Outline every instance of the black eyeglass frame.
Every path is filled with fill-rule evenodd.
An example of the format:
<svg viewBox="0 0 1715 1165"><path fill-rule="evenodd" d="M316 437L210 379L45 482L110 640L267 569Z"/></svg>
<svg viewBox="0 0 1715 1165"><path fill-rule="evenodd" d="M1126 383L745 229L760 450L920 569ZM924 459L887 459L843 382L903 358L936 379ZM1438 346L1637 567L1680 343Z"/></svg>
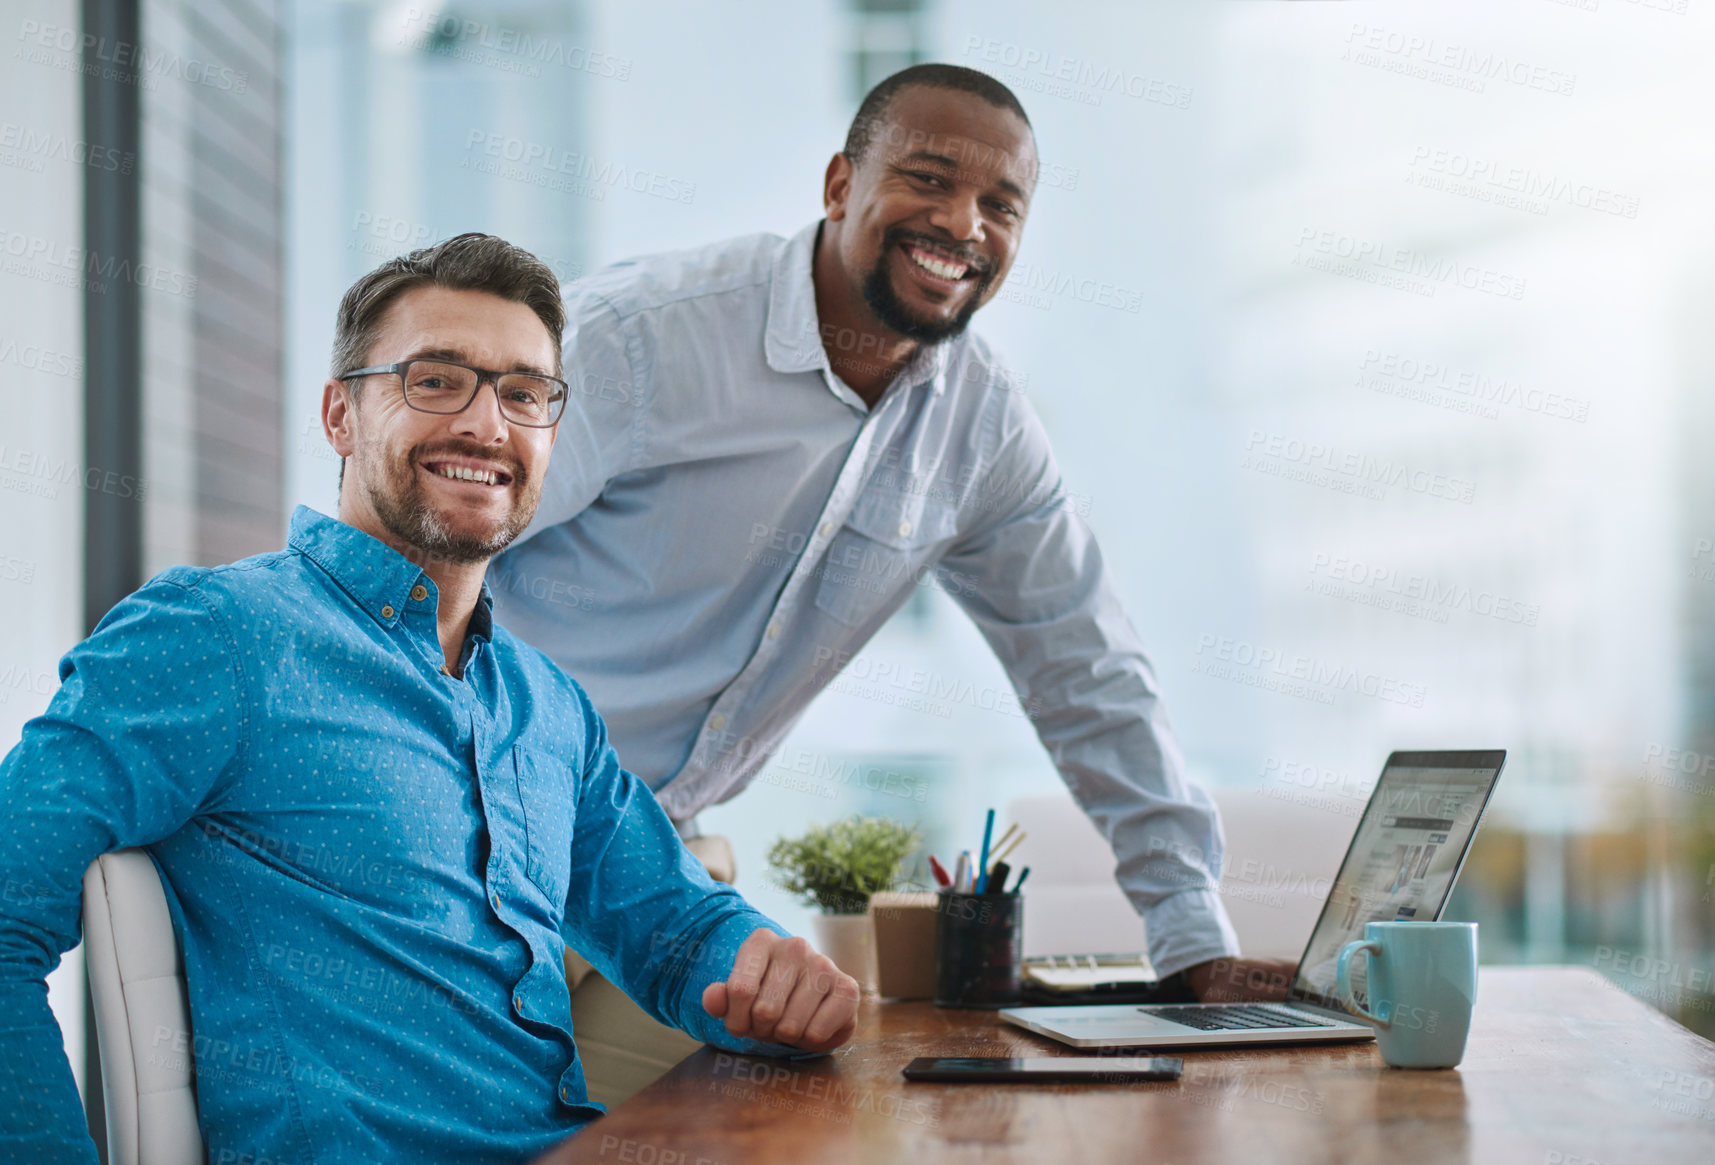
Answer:
<svg viewBox="0 0 1715 1165"><path fill-rule="evenodd" d="M486 370L435 357L421 357L350 371L334 378L343 381L367 375L398 374L403 399L409 408L432 415L457 415L470 407L484 384L492 385L500 404L502 416L511 424L534 428L554 428L563 417L570 393L569 383L561 378L541 373L512 370ZM462 369L477 374L477 382L467 399L457 408L445 411L425 408L412 401L408 390L407 369L414 363L435 364ZM517 420L508 414L498 388L499 378L512 375L527 376L557 384L561 390L559 407L553 419L544 424Z"/></svg>

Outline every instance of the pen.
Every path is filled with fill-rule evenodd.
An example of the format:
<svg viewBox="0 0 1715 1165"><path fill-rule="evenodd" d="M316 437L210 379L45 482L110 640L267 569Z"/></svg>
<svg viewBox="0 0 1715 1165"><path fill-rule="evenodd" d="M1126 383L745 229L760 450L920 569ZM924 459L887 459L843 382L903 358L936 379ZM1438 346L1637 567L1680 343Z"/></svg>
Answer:
<svg viewBox="0 0 1715 1165"><path fill-rule="evenodd" d="M1005 882L1010 873L1010 867L1005 861L998 861L992 866L989 872L991 888L997 893L1005 893Z"/></svg>
<svg viewBox="0 0 1715 1165"><path fill-rule="evenodd" d="M969 851L962 851L956 863L953 878L953 889L955 893L966 893L966 882L969 874L970 860Z"/></svg>
<svg viewBox="0 0 1715 1165"><path fill-rule="evenodd" d="M950 888L953 884L951 879L947 872L934 855L930 855L928 859L931 871L938 885L943 888Z"/></svg>
<svg viewBox="0 0 1715 1165"><path fill-rule="evenodd" d="M1026 866L1021 871L1017 881L1013 888L1014 893L1018 892L1022 887L1030 872L1030 867Z"/></svg>
<svg viewBox="0 0 1715 1165"><path fill-rule="evenodd" d="M977 894L986 892L990 846L993 830L995 811L991 808L987 812L979 862L977 868L974 887Z"/></svg>

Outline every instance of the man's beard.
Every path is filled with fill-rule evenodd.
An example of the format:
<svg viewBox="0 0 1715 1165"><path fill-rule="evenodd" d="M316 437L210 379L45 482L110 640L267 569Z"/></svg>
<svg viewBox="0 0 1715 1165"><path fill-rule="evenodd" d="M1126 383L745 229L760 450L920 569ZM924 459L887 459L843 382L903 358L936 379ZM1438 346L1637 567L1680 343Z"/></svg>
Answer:
<svg viewBox="0 0 1715 1165"><path fill-rule="evenodd" d="M880 254L875 265L865 278L861 290L866 304L885 327L906 339L932 344L953 338L963 332L977 309L984 302L993 279L993 267L984 260L959 248L951 248L978 272L975 290L955 316L945 321L926 320L912 313L895 291L888 270L890 255L906 241L916 236L910 232L889 230L884 236Z"/></svg>
<svg viewBox="0 0 1715 1165"><path fill-rule="evenodd" d="M368 452L371 464L385 466L381 483L365 482L365 493L382 526L393 536L432 559L459 564L486 562L511 544L528 525L538 504L541 483L530 481L521 466L514 462L506 466L513 479L507 488L515 491L515 500L507 518L484 533L462 533L451 528L429 502L415 468L424 453L471 456L486 461L496 460L488 450L457 444L438 443L432 447L420 446L399 458L390 458L384 449L372 446Z"/></svg>

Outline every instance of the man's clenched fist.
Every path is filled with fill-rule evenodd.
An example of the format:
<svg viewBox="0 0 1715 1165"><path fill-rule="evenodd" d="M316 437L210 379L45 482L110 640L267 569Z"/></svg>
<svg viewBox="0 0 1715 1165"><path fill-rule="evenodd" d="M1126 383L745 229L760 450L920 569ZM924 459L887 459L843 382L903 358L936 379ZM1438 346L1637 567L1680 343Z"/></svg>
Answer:
<svg viewBox="0 0 1715 1165"><path fill-rule="evenodd" d="M787 938L759 928L741 945L726 983L709 984L702 996L703 1005L710 1015L723 1019L731 1035L784 1044L815 1052L828 1052L849 1040L855 1030L859 985L801 937Z"/></svg>

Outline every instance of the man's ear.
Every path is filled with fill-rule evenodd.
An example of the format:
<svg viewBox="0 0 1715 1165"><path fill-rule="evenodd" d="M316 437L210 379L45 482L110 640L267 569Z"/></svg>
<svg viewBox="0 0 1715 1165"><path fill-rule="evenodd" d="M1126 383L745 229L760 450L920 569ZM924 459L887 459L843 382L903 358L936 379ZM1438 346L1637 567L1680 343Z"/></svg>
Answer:
<svg viewBox="0 0 1715 1165"><path fill-rule="evenodd" d="M833 221L841 221L845 216L845 205L850 193L853 173L852 160L843 153L836 153L829 161L824 178L824 205L826 218Z"/></svg>
<svg viewBox="0 0 1715 1165"><path fill-rule="evenodd" d="M331 378L324 383L324 395L321 410L321 418L325 435L336 454L343 459L349 457L355 449L355 422L356 404L352 398L349 383Z"/></svg>

